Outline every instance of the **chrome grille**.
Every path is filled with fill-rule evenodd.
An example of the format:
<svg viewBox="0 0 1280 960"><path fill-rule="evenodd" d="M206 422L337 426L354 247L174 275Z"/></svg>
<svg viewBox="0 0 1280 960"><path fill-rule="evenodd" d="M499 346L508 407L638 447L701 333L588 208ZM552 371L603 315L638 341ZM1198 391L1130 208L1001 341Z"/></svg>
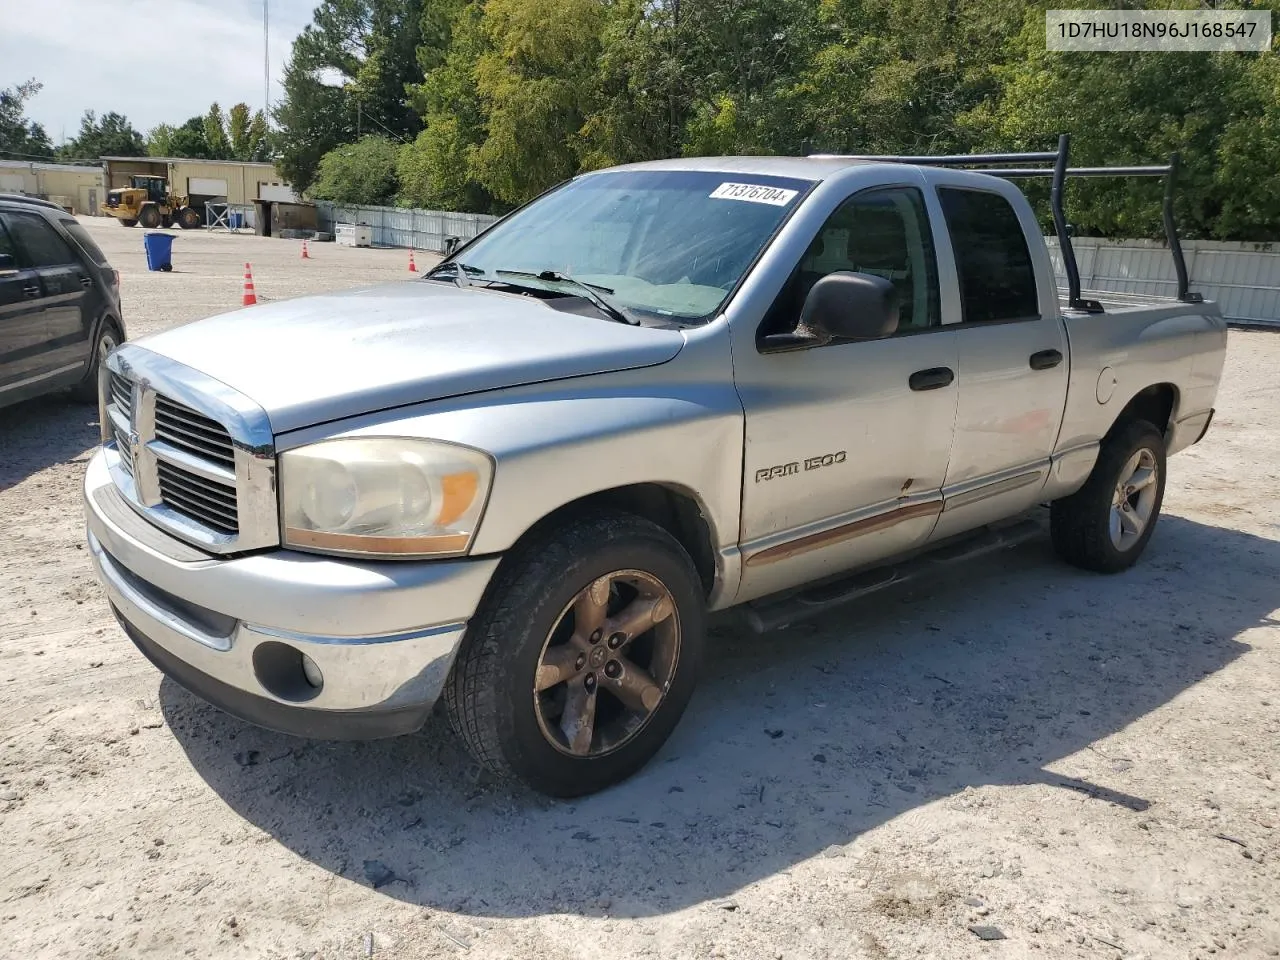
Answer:
<svg viewBox="0 0 1280 960"><path fill-rule="evenodd" d="M214 420L162 395L157 395L155 399L155 436L196 456L234 471L234 448L231 437L225 428Z"/></svg>
<svg viewBox="0 0 1280 960"><path fill-rule="evenodd" d="M116 424L112 423L110 429L112 438L115 442L118 450L121 452L120 461L120 465L124 472L131 477L133 476L133 468L132 459L126 454L129 449L128 437L122 433Z"/></svg>
<svg viewBox="0 0 1280 960"><path fill-rule="evenodd" d="M102 428L108 466L115 484L127 502L151 523L209 552L223 554L271 547L280 544L275 485L275 449L270 423L261 407L220 381L134 344L124 344L108 357L101 385L104 414Z"/></svg>
<svg viewBox="0 0 1280 960"><path fill-rule="evenodd" d="M157 463L160 490L162 501L171 508L222 532L232 534L238 533L238 513L236 487L206 479L159 459Z"/></svg>
<svg viewBox="0 0 1280 960"><path fill-rule="evenodd" d="M110 376L110 402L114 404L120 413L123 420L128 421L131 415L132 403L132 388L130 383L118 374L113 372Z"/></svg>

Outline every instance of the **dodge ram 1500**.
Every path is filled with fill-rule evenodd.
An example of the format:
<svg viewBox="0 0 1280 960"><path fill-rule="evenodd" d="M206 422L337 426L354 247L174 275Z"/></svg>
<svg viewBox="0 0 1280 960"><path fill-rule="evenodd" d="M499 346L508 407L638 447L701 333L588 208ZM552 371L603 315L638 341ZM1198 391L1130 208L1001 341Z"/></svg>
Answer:
<svg viewBox="0 0 1280 960"><path fill-rule="evenodd" d="M562 797L598 790L637 771L671 734L692 694L708 612L741 605L749 622L766 627L1012 537L1016 518L1047 502L1053 543L1066 561L1094 571L1122 571L1139 557L1157 525L1169 456L1199 440L1210 424L1227 335L1217 308L1179 286L1180 300L1105 310L1080 292L1060 205L1067 170L1065 140L1057 153L959 158L698 158L645 163L584 174L545 194L457 250L420 280L246 308L120 346L101 372L102 445L84 480L89 549L116 616L139 649L175 681L239 718L299 736L361 738L417 731L441 696L458 733L485 766ZM1055 221L1072 286L1064 306L1035 212L1012 180L1052 175Z"/></svg>

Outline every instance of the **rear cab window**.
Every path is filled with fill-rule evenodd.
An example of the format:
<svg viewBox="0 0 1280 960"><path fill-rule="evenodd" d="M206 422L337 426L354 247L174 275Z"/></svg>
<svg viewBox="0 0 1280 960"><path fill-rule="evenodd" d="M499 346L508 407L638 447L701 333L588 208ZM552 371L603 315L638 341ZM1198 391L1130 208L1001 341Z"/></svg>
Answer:
<svg viewBox="0 0 1280 960"><path fill-rule="evenodd" d="M93 262L106 267L108 262L106 256L87 231L77 220L69 219L58 219L59 225L65 230L90 258Z"/></svg>
<svg viewBox="0 0 1280 960"><path fill-rule="evenodd" d="M979 189L940 187L938 193L955 256L962 306L962 320L967 323L1002 322L1040 319L1035 273L1023 228L1012 205L1002 195Z"/></svg>

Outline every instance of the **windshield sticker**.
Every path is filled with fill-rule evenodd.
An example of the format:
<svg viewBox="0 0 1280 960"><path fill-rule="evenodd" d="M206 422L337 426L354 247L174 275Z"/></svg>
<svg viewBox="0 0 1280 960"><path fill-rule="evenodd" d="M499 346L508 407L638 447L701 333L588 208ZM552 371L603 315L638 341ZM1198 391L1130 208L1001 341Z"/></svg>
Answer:
<svg viewBox="0 0 1280 960"><path fill-rule="evenodd" d="M786 206L798 195L798 191L789 189L756 184L726 182L719 185L709 196L714 199L725 199L765 204L777 206Z"/></svg>

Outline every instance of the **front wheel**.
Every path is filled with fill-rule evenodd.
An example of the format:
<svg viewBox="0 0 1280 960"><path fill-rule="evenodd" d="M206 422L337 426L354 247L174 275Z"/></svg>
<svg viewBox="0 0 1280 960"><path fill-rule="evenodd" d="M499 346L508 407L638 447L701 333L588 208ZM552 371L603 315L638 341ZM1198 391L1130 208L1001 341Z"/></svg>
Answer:
<svg viewBox="0 0 1280 960"><path fill-rule="evenodd" d="M1166 456L1164 441L1159 429L1147 421L1133 421L1104 440L1095 466L1083 488L1070 496L1051 503L1051 532L1054 546L1062 558L1076 566L1096 572L1116 573L1133 565L1147 545L1159 516L1165 486Z"/></svg>
<svg viewBox="0 0 1280 960"><path fill-rule="evenodd" d="M200 213L196 210L190 207L183 207L178 214L178 222L181 227L186 230L195 229L199 228L202 224Z"/></svg>
<svg viewBox="0 0 1280 960"><path fill-rule="evenodd" d="M127 219L121 218L118 222L125 227L135 227L138 223L137 219Z"/></svg>
<svg viewBox="0 0 1280 960"><path fill-rule="evenodd" d="M161 215L157 208L153 206L149 206L143 208L140 212L137 222L147 229L154 229L160 226L162 219Z"/></svg>
<svg viewBox="0 0 1280 960"><path fill-rule="evenodd" d="M705 602L702 583L687 553L669 533L651 522L625 513L587 513L515 551L504 563L471 625L445 688L445 701L451 722L474 756L494 773L518 779L535 789L560 798L596 792L635 773L657 752L677 724L692 694L705 632Z"/></svg>

